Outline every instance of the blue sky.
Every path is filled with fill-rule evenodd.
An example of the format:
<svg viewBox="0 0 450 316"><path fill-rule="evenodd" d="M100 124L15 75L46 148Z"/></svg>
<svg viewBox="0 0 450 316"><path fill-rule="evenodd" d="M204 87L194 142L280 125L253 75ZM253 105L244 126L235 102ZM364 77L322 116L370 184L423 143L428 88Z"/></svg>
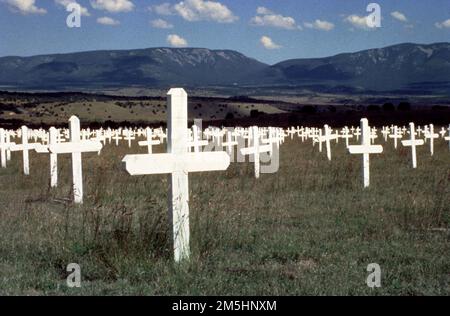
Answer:
<svg viewBox="0 0 450 316"><path fill-rule="evenodd" d="M105 49L126 49L168 46L204 47L214 49L233 49L264 62L273 63L292 58L319 57L407 42L428 43L450 41L450 0L402 0L376 1L381 7L382 22L380 28L369 28L365 25L366 7L372 1L352 0L221 0L217 1L199 0L146 1L138 0L0 0L0 56L17 55L21 56ZM67 13L64 4L77 1L83 8L80 28L68 28L66 24Z"/></svg>

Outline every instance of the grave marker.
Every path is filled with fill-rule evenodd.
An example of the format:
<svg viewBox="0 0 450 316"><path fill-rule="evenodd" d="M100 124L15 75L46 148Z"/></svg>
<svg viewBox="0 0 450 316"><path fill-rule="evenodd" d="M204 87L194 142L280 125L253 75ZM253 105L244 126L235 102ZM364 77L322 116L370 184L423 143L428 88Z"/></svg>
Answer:
<svg viewBox="0 0 450 316"><path fill-rule="evenodd" d="M428 132L425 133L425 137L426 139L430 139L430 153L432 157L434 154L434 139L435 139L439 138L439 134L435 133L434 132L434 125L430 123Z"/></svg>
<svg viewBox="0 0 450 316"><path fill-rule="evenodd" d="M259 129L256 125L251 128L252 136L252 145L253 147L244 148L240 149L241 154L244 155L252 155L254 160L254 166L255 178L259 179L260 173L260 154L266 152L270 152L272 149L272 144L264 145L260 145Z"/></svg>
<svg viewBox="0 0 450 316"><path fill-rule="evenodd" d="M18 145L13 143L11 143L10 147L9 147L11 151L22 151L23 159L23 171L25 175L29 175L30 170L29 163L29 152L30 150L34 150L38 144L34 143L29 143L28 140L28 129L25 125L21 127L21 132L22 144Z"/></svg>
<svg viewBox="0 0 450 316"><path fill-rule="evenodd" d="M352 154L363 154L363 170L364 188L369 187L370 183L370 165L369 154L378 154L383 152L383 147L380 145L371 145L370 134L370 128L368 124L368 120L365 118L361 119L362 141L361 145L352 145L348 147L349 153Z"/></svg>
<svg viewBox="0 0 450 316"><path fill-rule="evenodd" d="M413 168L417 168L416 145L417 146L419 146L424 145L424 141L420 139L421 140L416 140L415 137L416 136L415 127L414 123L410 122L410 140L404 140L402 141L402 145L406 147L411 147L412 157L412 162Z"/></svg>
<svg viewBox="0 0 450 316"><path fill-rule="evenodd" d="M164 154L142 155L128 155L124 157L123 161L126 165L126 170L132 175L169 174L170 182L169 214L172 224L174 259L178 262L188 259L190 255L189 244L189 209L188 172L197 172L221 170L226 170L230 163L230 157L224 152L188 153L188 133L187 124L188 120L187 109L187 95L184 89L176 88L168 91L168 152Z"/></svg>
<svg viewBox="0 0 450 316"><path fill-rule="evenodd" d="M84 140L80 140L80 121L76 116L72 116L69 121L70 127L70 142L63 143L49 144L49 150L51 154L72 154L72 164L73 186L74 202L77 204L83 204L83 192L82 169L82 153L93 152L99 152L103 147L102 143L98 141Z"/></svg>

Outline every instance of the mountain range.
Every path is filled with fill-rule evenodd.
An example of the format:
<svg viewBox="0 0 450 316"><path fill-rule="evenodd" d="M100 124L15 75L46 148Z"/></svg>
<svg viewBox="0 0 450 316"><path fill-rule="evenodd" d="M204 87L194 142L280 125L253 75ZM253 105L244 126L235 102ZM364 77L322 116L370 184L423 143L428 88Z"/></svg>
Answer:
<svg viewBox="0 0 450 316"><path fill-rule="evenodd" d="M211 50L203 48L152 48L136 50L104 51L97 51L63 54L42 55L29 57L8 56L0 58L0 86L22 89L52 89L118 87L134 86L153 87L164 87L176 85L191 87L224 86L281 87L295 89L303 88L327 90L338 90L354 92L375 91L386 91L435 93L450 94L450 43L421 44L406 43L383 48L366 50L353 53L346 53L324 58L292 59L271 66L232 50Z"/></svg>

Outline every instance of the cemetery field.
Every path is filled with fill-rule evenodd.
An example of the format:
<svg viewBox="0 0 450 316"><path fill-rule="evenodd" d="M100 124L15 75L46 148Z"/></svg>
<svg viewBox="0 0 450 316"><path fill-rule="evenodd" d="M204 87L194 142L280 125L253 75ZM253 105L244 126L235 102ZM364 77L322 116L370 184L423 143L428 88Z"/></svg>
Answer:
<svg viewBox="0 0 450 316"><path fill-rule="evenodd" d="M418 147L418 169L411 169L409 148L400 147L395 151L392 141L383 144L383 155L370 155L371 187L363 190L361 172L361 155L349 155L341 139L339 144L332 143L332 162L308 142L303 143L297 137L280 146L280 170L273 174L262 174L259 180L254 178L253 163L232 163L227 171L189 175L192 260L179 266L173 263L167 212L168 188L167 176L129 176L121 161L126 154L145 153L145 148L110 145L106 145L101 155L83 154L85 200L81 207L71 203L71 155L58 155L59 187L50 191L48 156L30 152L30 177L23 176L21 153L13 153L7 169L0 169L0 295L332 295L450 295L450 153L447 142L436 140L434 157L430 157L428 145ZM78 263L81 267L82 288L67 288L68 263ZM379 263L382 272L380 288L371 289L366 284L369 263ZM156 152L165 151L164 146L157 146Z"/></svg>

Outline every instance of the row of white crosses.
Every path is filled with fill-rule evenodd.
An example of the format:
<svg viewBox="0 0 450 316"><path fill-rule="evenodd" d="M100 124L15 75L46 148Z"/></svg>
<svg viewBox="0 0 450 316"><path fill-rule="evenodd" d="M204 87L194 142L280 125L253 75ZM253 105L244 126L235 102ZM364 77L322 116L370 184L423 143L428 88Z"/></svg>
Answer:
<svg viewBox="0 0 450 316"><path fill-rule="evenodd" d="M187 93L182 89L171 89L168 94L168 107L167 154L153 154L152 146L162 143L164 137L154 141L155 136L149 127L145 132L146 140L138 144L148 148L148 154L128 155L123 159L127 171L132 175L169 174L170 180L170 188L169 211L172 224L174 258L177 263L189 258L189 218L188 173L221 170L226 170L230 163L230 154L238 143L237 136L248 140L248 147L240 149L240 155L252 155L255 168L255 177L259 177L261 153L272 153L274 146L279 146L287 135L293 137L295 133L303 139L311 138L326 145L328 159L331 159L330 142L334 139L337 143L340 137L345 139L350 154L363 154L363 170L364 188L370 185L370 154L382 153L383 149L381 145L372 145L376 135L376 130L369 127L367 119L361 119L361 128L344 128L341 134L333 132L327 125L323 136L321 129L292 128L285 132L279 129L253 127L249 129L237 129L232 131L209 128L204 133L207 139L212 139L220 148L226 148L228 152L202 152L201 148L210 143L202 138L202 131L194 124L191 137L187 128ZM145 135L140 131L133 131L128 129L121 131L108 131L110 136L105 136L105 131L80 132L80 123L77 117L71 117L69 130L62 132L71 138L69 142L63 142L58 131L51 127L47 140L48 146L28 142L29 134L26 128L21 129L22 145L10 144L6 147L5 130L0 130L0 144L1 152L14 148L27 153L32 149L42 153L46 152L50 153L51 172L57 169L57 154L72 154L74 197L76 203L82 203L83 198L81 154L87 152L99 152L102 148L102 141L122 135L129 145L138 136ZM414 126L410 125L411 140L403 145L414 147L421 144L415 140ZM358 140L361 135L361 145L349 145L348 140L354 136ZM52 184L57 185L57 174L52 173ZM432 125L428 131L430 140L434 139ZM94 134L93 140L87 140ZM225 135L227 142L222 142Z"/></svg>
<svg viewBox="0 0 450 316"><path fill-rule="evenodd" d="M79 204L83 203L82 159L80 154L88 152L99 152L102 148L102 143L98 141L81 139L80 122L77 117L73 116L69 119L70 125L69 131L70 135L70 142L58 142L59 133L57 129L53 127L49 129L49 135L46 136L47 146L40 143L29 143L29 131L27 127L23 126L19 134L21 138L21 144L9 143L5 143L5 130L0 129L0 154L2 167L6 167L6 162L7 158L6 151L9 150L13 152L22 151L23 169L25 175L30 175L29 154L29 150L34 150L38 153L45 153L49 154L50 160L50 186L53 188L58 186L58 177L57 154L72 154L72 160L73 192L75 203Z"/></svg>

